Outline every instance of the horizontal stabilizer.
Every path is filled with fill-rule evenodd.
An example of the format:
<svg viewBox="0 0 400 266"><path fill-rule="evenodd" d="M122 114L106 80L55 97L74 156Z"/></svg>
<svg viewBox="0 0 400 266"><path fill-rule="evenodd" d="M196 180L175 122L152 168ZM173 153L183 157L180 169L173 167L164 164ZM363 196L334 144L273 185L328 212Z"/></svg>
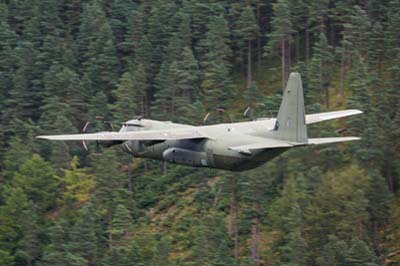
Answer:
<svg viewBox="0 0 400 266"><path fill-rule="evenodd" d="M155 141L172 140L195 139L210 138L195 130L189 129L176 129L172 130L159 130L145 131L123 132L103 132L82 134L56 135L36 136L40 139L57 140L63 141L76 140L89 140L102 141L123 141L132 140Z"/></svg>
<svg viewBox="0 0 400 266"><path fill-rule="evenodd" d="M364 113L362 111L355 109L348 109L350 110L335 111L331 112L327 112L314 114L310 114L306 115L306 124L311 124L325 121L344 117L356 115Z"/></svg>
<svg viewBox="0 0 400 266"><path fill-rule="evenodd" d="M266 139L265 141L243 145L236 146L230 147L228 149L237 151L237 152L248 155L251 155L253 150L269 149L276 148L289 148L295 146L291 144L286 142L273 139Z"/></svg>
<svg viewBox="0 0 400 266"><path fill-rule="evenodd" d="M308 139L308 143L309 145L314 144L314 145L327 144L332 143L343 142L359 140L361 139L358 137L332 137L330 138L310 138Z"/></svg>

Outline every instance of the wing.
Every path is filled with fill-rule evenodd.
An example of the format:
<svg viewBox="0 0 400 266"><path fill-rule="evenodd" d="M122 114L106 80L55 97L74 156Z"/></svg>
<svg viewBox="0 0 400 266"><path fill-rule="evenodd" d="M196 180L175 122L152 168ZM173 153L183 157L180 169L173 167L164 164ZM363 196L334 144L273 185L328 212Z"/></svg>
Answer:
<svg viewBox="0 0 400 266"><path fill-rule="evenodd" d="M329 138L309 138L308 140L308 144L312 144L316 145L332 143L343 142L359 140L361 139L358 137L331 137Z"/></svg>
<svg viewBox="0 0 400 266"><path fill-rule="evenodd" d="M295 146L316 145L333 143L360 140L360 137L333 137L329 138L309 138L307 143L303 143L291 142L291 143L273 139L265 139L265 141L242 145L230 147L228 149L236 151L246 155L252 155L253 151L266 149L281 148L290 148Z"/></svg>
<svg viewBox="0 0 400 266"><path fill-rule="evenodd" d="M287 142L277 140L273 139L265 139L264 141L243 145L236 146L230 147L227 149L234 150L243 154L250 155L252 154L252 151L265 149L280 148L289 148L294 146L294 145Z"/></svg>
<svg viewBox="0 0 400 266"><path fill-rule="evenodd" d="M351 109L347 110L337 111L312 114L306 115L306 124L311 124L325 121L333 119L345 117L360 114L364 113L363 112L359 110L354 109Z"/></svg>
<svg viewBox="0 0 400 266"><path fill-rule="evenodd" d="M55 140L65 141L72 140L81 140L112 141L140 140L147 140L151 141L153 140L160 141L164 140L187 139L198 139L205 138L212 139L196 130L190 129L167 129L165 130L153 130L145 131L123 132L104 132L81 134L59 135L50 135L36 136L40 139Z"/></svg>

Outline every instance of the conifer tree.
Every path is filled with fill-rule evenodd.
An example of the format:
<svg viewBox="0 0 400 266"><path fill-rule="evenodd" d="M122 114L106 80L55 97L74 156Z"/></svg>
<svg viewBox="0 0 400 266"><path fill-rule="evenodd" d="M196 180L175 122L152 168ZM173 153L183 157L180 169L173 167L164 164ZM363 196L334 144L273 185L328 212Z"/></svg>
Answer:
<svg viewBox="0 0 400 266"><path fill-rule="evenodd" d="M282 91L285 87L288 74L289 68L287 64L287 58L290 58L290 52L287 48L287 43L291 41L292 25L290 19L290 11L287 0L278 0L278 2L273 4L273 11L274 15L271 21L271 25L272 29L271 33L268 35L269 39L266 49L268 53L273 53L278 45L280 52L282 77L281 75L282 83Z"/></svg>
<svg viewBox="0 0 400 266"><path fill-rule="evenodd" d="M74 114L76 114L84 112L85 108L84 109L85 101L87 96L83 90L81 81L77 73L67 67L61 65L55 64L49 70L46 74L44 78L45 86L45 92L47 97L53 96L57 96L61 98L64 102L70 105Z"/></svg>
<svg viewBox="0 0 400 266"><path fill-rule="evenodd" d="M3 158L1 175L3 179L2 182L10 181L15 173L24 162L31 158L32 154L32 147L19 138L16 137L11 139L9 143L9 147L5 153Z"/></svg>
<svg viewBox="0 0 400 266"><path fill-rule="evenodd" d="M252 80L253 82L252 65L252 41L255 40L259 32L259 28L256 19L253 8L249 5L244 8L237 22L236 29L236 33L241 39L247 43L247 87L250 87Z"/></svg>
<svg viewBox="0 0 400 266"><path fill-rule="evenodd" d="M372 28L371 33L371 37L369 42L368 57L368 61L373 65L377 66L378 70L378 75L380 75L381 69L381 64L384 57L385 51L384 47L382 47L382 42L383 44L385 40L384 35L384 30L381 23L377 22L376 21Z"/></svg>
<svg viewBox="0 0 400 266"><path fill-rule="evenodd" d="M327 266L332 265L343 266L347 265L346 262L348 247L345 241L338 239L336 236L332 235L333 236L329 236L329 241L323 248L322 253L321 251L321 256L316 258L316 262L318 266Z"/></svg>
<svg viewBox="0 0 400 266"><path fill-rule="evenodd" d="M229 61L232 52L229 46L229 31L226 20L224 18L221 14L214 18L211 18L209 24L207 25L208 29L204 43L204 48L207 52L204 57L204 61L200 65L204 68L204 72L201 86L203 90L204 100L207 110L211 110L218 107L226 107L223 102L229 103L229 99L231 99L233 95L233 85L230 77L231 65Z"/></svg>
<svg viewBox="0 0 400 266"><path fill-rule="evenodd" d="M154 94L155 98L153 104L151 108L152 113L152 117L159 119L168 119L169 113L170 115L172 110L171 107L171 97L173 96L174 84L174 78L171 71L170 67L171 63L166 60L162 63L159 72L155 78L155 87L158 91Z"/></svg>
<svg viewBox="0 0 400 266"><path fill-rule="evenodd" d="M66 247L68 253L75 257L79 261L84 261L86 265L89 264L95 264L100 256L99 251L100 243L100 237L103 232L100 227L99 216L95 207L91 202L89 202L83 206L79 213L79 217L74 225L69 232L69 241Z"/></svg>
<svg viewBox="0 0 400 266"><path fill-rule="evenodd" d="M399 27L400 23L399 13L400 14L399 8L400 4L397 1L393 0L388 3L387 12L387 17L388 19L386 23L385 32L385 42L386 46L390 49L386 49L386 51L388 58L394 58L397 56L398 50L398 44L400 40L400 35L398 30L395 30Z"/></svg>
<svg viewBox="0 0 400 266"><path fill-rule="evenodd" d="M313 54L311 62L310 69L308 73L309 79L308 87L311 91L307 92L308 98L311 98L310 102L318 102L322 96L325 100L326 107L329 111L330 105L330 98L329 96L330 92L329 90L331 81L333 62L332 47L328 45L328 43L325 35L323 32L319 34L319 38L313 49Z"/></svg>
<svg viewBox="0 0 400 266"><path fill-rule="evenodd" d="M113 92L114 96L116 99L115 103L110 107L114 114L113 116L115 117L117 121L124 121L133 117L133 114L135 114L137 109L137 99L135 91L135 86L136 84L131 72L132 71L128 71L123 74L119 80L118 86Z"/></svg>
<svg viewBox="0 0 400 266"><path fill-rule="evenodd" d="M42 212L47 210L53 206L57 191L56 190L56 181L54 177L54 171L48 162L44 161L39 155L35 154L27 161L20 166L19 171L15 175L11 182L10 186L17 187L21 188L28 198L28 200L32 201L37 207L38 211Z"/></svg>
<svg viewBox="0 0 400 266"><path fill-rule="evenodd" d="M89 58L84 64L87 73L93 87L97 89L101 90L105 92L109 91L115 87L118 71L118 63L117 58L112 32L109 25L106 21L99 29L99 31L95 37L95 39L89 44L89 48L87 54Z"/></svg>
<svg viewBox="0 0 400 266"><path fill-rule="evenodd" d="M61 204L64 209L65 213L73 212L78 206L81 206L86 203L89 199L91 193L95 185L94 176L88 173L87 169L79 167L79 161L78 157L74 156L70 163L70 170L63 170L63 175L57 178L60 186L63 188L61 192Z"/></svg>
<svg viewBox="0 0 400 266"><path fill-rule="evenodd" d="M28 219L23 219L21 224L21 228L22 236L17 245L17 249L15 253L15 261L18 263L25 263L28 265L33 265L33 263L37 258L39 254L40 250L40 246L39 237L40 230L38 222L38 217L36 207L30 200L26 209L22 211L22 216L30 218Z"/></svg>
<svg viewBox="0 0 400 266"><path fill-rule="evenodd" d="M42 257L40 260L39 265L43 266L47 266L56 265L64 266L68 265L66 246L66 242L68 241L68 235L66 231L67 226L64 220L60 220L62 221L58 221L53 225L48 228L48 233L50 240L50 244L44 249Z"/></svg>
<svg viewBox="0 0 400 266"><path fill-rule="evenodd" d="M353 266L375 266L379 265L377 264L375 255L365 242L361 240L356 239L352 241L351 240L351 245L349 250L348 251L347 258L346 260L348 265Z"/></svg>
<svg viewBox="0 0 400 266"><path fill-rule="evenodd" d="M170 253L168 242L164 239L163 238L159 240L155 248L151 262L153 266L154 265L166 266L170 265L168 255L169 257L169 251Z"/></svg>
<svg viewBox="0 0 400 266"><path fill-rule="evenodd" d="M128 63L130 61L129 57L135 56L135 55L140 48L140 43L145 34L144 16L142 8L138 8L132 10L127 19L127 30L124 41L121 45L124 51L129 54L127 59Z"/></svg>
<svg viewBox="0 0 400 266"><path fill-rule="evenodd" d="M118 204L113 214L113 216L109 230L109 232L111 236L111 243L109 243L113 246L125 246L127 241L128 241L127 237L132 227L133 221L129 211L124 205L120 204Z"/></svg>
<svg viewBox="0 0 400 266"><path fill-rule="evenodd" d="M13 263L10 265L14 265L15 251L18 247L18 240L22 238L21 231L21 226L26 218L21 214L28 209L29 202L27 195L24 192L22 188L13 186L7 186L2 190L3 196L2 201L5 203L0 206L0 220L2 224L0 231L0 249L5 256L6 263Z"/></svg>
<svg viewBox="0 0 400 266"><path fill-rule="evenodd" d="M109 5L108 20L110 21L110 25L113 31L113 35L116 36L116 45L118 49L123 41L123 38L126 32L127 28L127 20L129 13L134 7L134 3L129 2L121 0L113 0Z"/></svg>
<svg viewBox="0 0 400 266"><path fill-rule="evenodd" d="M44 132L50 132L53 134L61 134L67 132L77 132L77 129L73 126L71 121L72 117L71 107L67 104L62 101L59 97L55 96L51 96L46 99L42 108L42 113L40 121L39 119L39 124ZM70 147L64 142L54 144L48 143L42 143L42 149L54 165L54 166L59 167L68 168L68 161L71 159L69 153Z"/></svg>

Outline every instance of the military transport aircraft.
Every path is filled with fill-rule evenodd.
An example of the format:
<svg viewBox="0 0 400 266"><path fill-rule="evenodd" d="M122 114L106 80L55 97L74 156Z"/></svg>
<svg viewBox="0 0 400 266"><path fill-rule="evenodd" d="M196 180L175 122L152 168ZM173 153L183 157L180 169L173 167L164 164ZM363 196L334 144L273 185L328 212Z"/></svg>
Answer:
<svg viewBox="0 0 400 266"><path fill-rule="evenodd" d="M254 168L290 149L305 146L357 140L360 138L354 137L308 138L307 131L307 125L337 118L360 114L361 110L345 110L305 115L302 81L299 73L291 73L283 97L277 118L266 118L243 122L196 126L174 123L167 121L158 121L138 118L124 123L119 131L63 135L38 136L36 138L61 141L80 140L86 146L85 141L96 141L107 146L121 144L125 151L137 157L149 158L198 167L208 167L236 171L240 171Z"/></svg>

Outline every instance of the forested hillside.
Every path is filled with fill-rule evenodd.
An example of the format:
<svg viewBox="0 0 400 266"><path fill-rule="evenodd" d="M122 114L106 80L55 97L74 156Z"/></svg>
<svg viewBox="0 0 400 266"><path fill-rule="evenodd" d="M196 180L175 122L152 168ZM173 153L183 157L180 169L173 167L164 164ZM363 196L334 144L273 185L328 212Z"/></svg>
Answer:
<svg viewBox="0 0 400 266"><path fill-rule="evenodd" d="M400 265L400 0L114 0L0 0L0 266L84 266L210 265L215 266L351 266ZM80 133L87 120L92 122L89 131L109 130L109 126L94 118L102 115L106 121L122 122L135 116L201 125L205 113L224 107L225 114L213 112L211 122L244 121L242 113L249 106L253 107L252 117L270 116L276 113L287 77L291 71L299 71L303 78L307 113L348 108L362 109L366 114L354 118L319 124L308 129L311 137L359 135L363 140L354 143L304 148L289 152L254 170L237 173L171 165L163 166L162 162L132 158L117 147L102 150L100 155L92 142L87 153L79 143L48 142L35 139L36 134Z"/></svg>

